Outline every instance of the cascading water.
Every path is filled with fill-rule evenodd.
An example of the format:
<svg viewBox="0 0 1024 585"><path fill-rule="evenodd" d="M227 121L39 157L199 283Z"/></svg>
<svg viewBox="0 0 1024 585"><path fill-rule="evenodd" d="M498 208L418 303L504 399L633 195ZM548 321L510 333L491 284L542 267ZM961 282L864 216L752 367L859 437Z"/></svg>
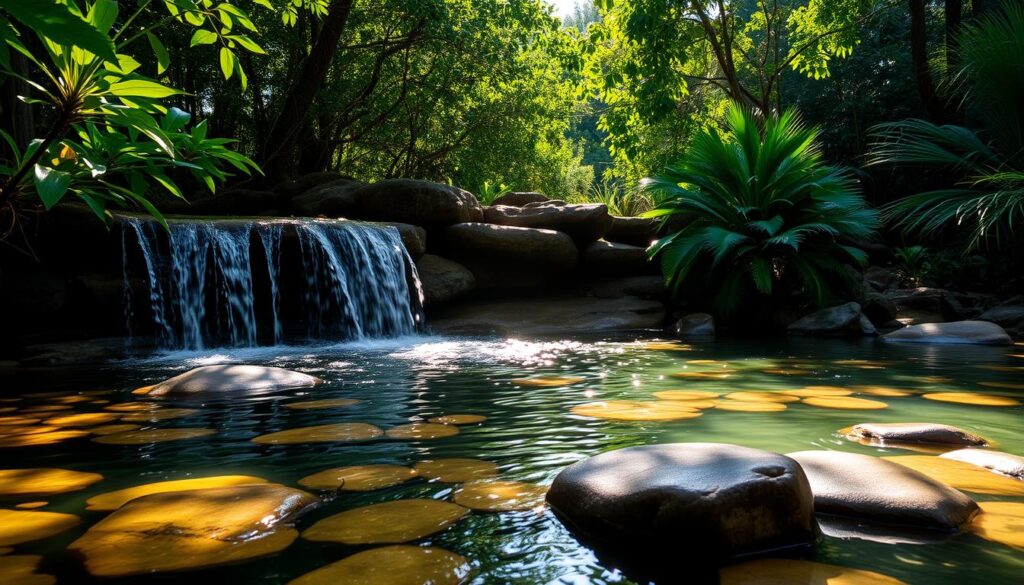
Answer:
<svg viewBox="0 0 1024 585"><path fill-rule="evenodd" d="M299 337L311 341L390 337L415 333L421 322L421 292L414 265L395 228L341 221L218 221L170 222L168 231L151 221L130 218L123 220L122 246L125 286L125 312L130 334L145 311L136 305L131 278L133 271L141 272L148 288L148 312L151 316L151 328L160 347L170 349L200 349L213 346L245 347L266 343L276 344Z"/></svg>

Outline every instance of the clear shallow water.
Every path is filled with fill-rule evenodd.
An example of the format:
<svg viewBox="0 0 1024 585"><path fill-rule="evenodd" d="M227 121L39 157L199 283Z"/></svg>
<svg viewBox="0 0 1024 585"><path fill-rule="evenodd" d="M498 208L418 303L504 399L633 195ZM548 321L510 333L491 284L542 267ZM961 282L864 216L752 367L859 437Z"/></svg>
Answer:
<svg viewBox="0 0 1024 585"><path fill-rule="evenodd" d="M440 457L482 458L499 463L502 478L548 484L562 467L584 457L625 446L684 441L730 442L784 453L804 449L834 449L878 455L914 454L908 451L861 446L837 437L836 430L860 422L937 422L966 427L997 443L1001 450L1024 455L1024 407L999 408L934 402L915 396L892 398L864 396L888 403L889 409L872 411L829 410L796 403L779 413L745 413L710 409L699 418L673 422L619 422L584 418L568 412L573 405L608 399L651 399L658 390L781 390L813 385L875 384L910 390L958 390L1022 396L1024 391L983 387L981 381L1024 383L1024 359L1009 356L1024 349L886 344L876 341L861 342L771 339L695 345L691 351L650 350L641 342L419 338L330 346L171 353L84 368L51 368L1 377L0 397L49 390L75 391L113 389L112 402L133 400L128 391L200 365L234 362L267 364L296 369L322 377L327 383L316 389L203 400L165 401L168 405L202 409L196 415L160 423L159 427L204 427L218 430L214 436L143 446L98 445L83 438L54 446L0 449L4 468L57 467L101 473L106 479L81 491L45 498L0 501L3 508L20 501L48 499L47 510L83 516L83 525L51 539L17 547L18 552L46 554L45 569L67 582L89 581L80 564L63 549L103 514L84 511L84 501L93 495L144 483L197 476L236 474L254 475L295 487L297 479L331 467L373 463L405 464ZM602 563L568 533L549 510L498 514L474 513L444 532L419 542L465 555L475 566L474 583L630 583L626 576ZM873 570L918 584L1020 583L1024 572L1024 552L964 534L929 545L895 545L823 537L815 560ZM480 414L489 417L483 425L463 427L458 436L424 441L381 440L360 444L257 445L249 441L256 436L284 429L336 422L367 422L385 428L442 414ZM277 556L184 576L178 574L124 580L141 583L179 582L183 578L236 583L281 583L365 548L299 541ZM345 509L408 497L449 497L451 485L416 480L371 493L344 493L299 520L299 530ZM709 368L685 363L696 358L725 361L738 372L726 380L675 379L669 374ZM316 398L361 398L361 404L332 410L297 411L282 407L288 401ZM523 388L512 380L535 375L580 376L582 383L554 388ZM800 375L767 374L763 369L805 367ZM970 494L977 500L1024 501L1018 498ZM880 364L837 364L850 360L881 360ZM102 405L75 405L78 411L100 411Z"/></svg>

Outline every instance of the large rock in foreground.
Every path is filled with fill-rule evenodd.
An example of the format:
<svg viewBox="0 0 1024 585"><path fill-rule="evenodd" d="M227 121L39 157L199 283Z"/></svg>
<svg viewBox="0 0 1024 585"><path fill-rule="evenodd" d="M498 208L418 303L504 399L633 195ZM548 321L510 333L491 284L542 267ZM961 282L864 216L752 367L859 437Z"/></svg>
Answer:
<svg viewBox="0 0 1024 585"><path fill-rule="evenodd" d="M846 435L851 438L862 439L878 444L897 443L920 443L950 446L983 446L988 443L984 438L963 429L948 425L929 423L863 423L855 425L846 431Z"/></svg>
<svg viewBox="0 0 1024 585"><path fill-rule="evenodd" d="M214 365L200 367L168 379L147 389L144 394L151 396L176 395L183 395L216 392L265 391L285 388L310 387L320 383L320 379L309 375L281 368L249 365Z"/></svg>
<svg viewBox="0 0 1024 585"><path fill-rule="evenodd" d="M679 443L626 448L591 457L565 468L555 479L546 498L561 520L584 539L598 545L646 555L670 555L670 559L684 556L708 564L725 562L739 555L811 545L817 534L810 488L801 467L791 458L757 449L714 443Z"/></svg>
<svg viewBox="0 0 1024 585"><path fill-rule="evenodd" d="M647 248L657 237L659 226L658 220L638 217L625 217L613 216L611 228L604 236L605 240Z"/></svg>
<svg viewBox="0 0 1024 585"><path fill-rule="evenodd" d="M585 271L591 275L604 278L627 276L633 276L657 273L659 269L658 264L650 261L645 248L600 240L592 243L583 250L582 264Z"/></svg>
<svg viewBox="0 0 1024 585"><path fill-rule="evenodd" d="M424 304L429 306L449 301L464 295L476 288L476 282L474 276L467 268L457 263L435 255L425 254L416 263L424 294Z"/></svg>
<svg viewBox="0 0 1024 585"><path fill-rule="evenodd" d="M860 304L853 302L824 309L803 317L788 325L788 332L793 335L814 336L852 336L875 335L876 331L870 320L863 314Z"/></svg>
<svg viewBox="0 0 1024 585"><path fill-rule="evenodd" d="M433 182L409 179L390 179L365 186L355 191L353 196L357 202L361 219L394 221L430 227L477 221L483 218L482 208L476 198L470 193L458 188Z"/></svg>
<svg viewBox="0 0 1024 585"><path fill-rule="evenodd" d="M602 236L611 228L612 220L604 204L558 204L552 202L525 207L518 207L499 205L489 207L484 210L484 220L489 223L500 225L554 230L566 233L577 242L583 244L596 240Z"/></svg>
<svg viewBox="0 0 1024 585"><path fill-rule="evenodd" d="M819 513L847 517L869 522L893 524L924 529L956 531L978 512L978 506L966 495L904 466L872 456L834 451L803 451L787 454L799 463L810 482L815 508Z"/></svg>
<svg viewBox="0 0 1024 585"><path fill-rule="evenodd" d="M632 298L603 299L585 298L542 298L526 300L487 301L471 303L457 303L429 316L428 323L433 330L449 334L550 335L576 335L660 328L664 323L665 309L663 303Z"/></svg>
<svg viewBox="0 0 1024 585"><path fill-rule="evenodd" d="M985 321L959 321L948 323L928 323L910 326L882 336L885 341L952 344L1012 345L1012 340L1006 332L997 324Z"/></svg>
<svg viewBox="0 0 1024 585"><path fill-rule="evenodd" d="M313 217L323 216L330 218L348 218L357 217L359 206L354 193L368 184L351 178L339 178L332 181L315 185L290 200L294 212L298 215Z"/></svg>

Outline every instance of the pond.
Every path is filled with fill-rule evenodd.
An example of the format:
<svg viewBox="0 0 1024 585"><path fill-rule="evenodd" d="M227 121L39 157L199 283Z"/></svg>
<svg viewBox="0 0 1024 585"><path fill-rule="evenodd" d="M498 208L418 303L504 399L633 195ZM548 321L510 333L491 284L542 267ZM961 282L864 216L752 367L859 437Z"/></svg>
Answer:
<svg viewBox="0 0 1024 585"><path fill-rule="evenodd" d="M935 422L959 426L984 436L1006 452L1024 454L1024 407L962 404L924 398L927 394L956 391L1024 398L1022 347L933 346L865 341L766 339L691 345L615 339L575 340L533 340L412 337L398 340L325 346L168 353L83 367L57 367L3 374L2 416L28 416L36 406L70 406L61 412L110 412L113 404L138 400L130 391L200 365L237 362L281 366L316 375L327 382L315 388L263 394L161 400L164 407L196 410L152 426L213 429L214 434L170 442L136 445L99 444L84 436L53 445L0 448L4 468L60 468L98 473L104 479L80 490L52 496L1 500L4 509L29 500L47 500L42 510L79 515L82 523L53 537L16 546L17 553L44 555L42 569L64 582L90 582L80 560L65 548L105 515L85 508L87 498L127 487L167 480L230 474L255 476L296 488L300 479L329 468L368 464L411 465L438 458L472 458L496 463L500 478L546 486L562 468L584 457L627 446L692 441L734 443L783 453L808 449L832 449L881 456L920 454L910 451L861 445L845 439L836 431L860 422ZM577 541L549 510L538 504L526 510L495 513L473 511L444 531L412 543L439 547L466 557L473 566L472 583L631 583L629 575L609 566ZM1024 572L1024 552L968 533L923 544L895 544L824 536L817 546L816 561L871 570L916 584L1017 583ZM748 412L705 405L693 419L662 421L628 421L594 418L592 410L572 408L602 400L654 400L654 393L673 390L718 393L793 390L812 385L853 389L853 397L876 401L871 410L826 408L798 401L772 412ZM188 579L229 583L283 583L369 547L299 539L277 555L186 575L167 574L129 578L124 582L167 583ZM480 415L484 422L459 426L457 435L428 439L379 438L368 442L277 445L254 443L252 438L281 430L339 422L367 422L383 429L454 413ZM456 485L418 478L376 491L335 493L297 522L299 531L343 510L405 498L451 499ZM360 401L321 409L287 408L288 403L342 398ZM1021 496L969 493L975 500L1024 502ZM88 399L68 399L82 391Z"/></svg>

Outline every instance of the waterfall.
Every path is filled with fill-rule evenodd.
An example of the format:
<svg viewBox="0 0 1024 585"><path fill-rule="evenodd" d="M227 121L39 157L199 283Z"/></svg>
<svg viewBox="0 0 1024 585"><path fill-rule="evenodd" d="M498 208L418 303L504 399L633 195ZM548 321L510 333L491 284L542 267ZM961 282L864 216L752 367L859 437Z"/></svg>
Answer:
<svg viewBox="0 0 1024 585"><path fill-rule="evenodd" d="M406 252L396 228L344 221L171 221L166 231L153 221L128 218L123 221L122 248L125 318L131 335L139 319L151 315L149 326L162 349L200 349L219 346L242 347L296 340L318 341L389 337L415 333L422 321L421 294L414 264ZM134 305L143 295L132 291L131 274L140 272L148 286L148 312Z"/></svg>

